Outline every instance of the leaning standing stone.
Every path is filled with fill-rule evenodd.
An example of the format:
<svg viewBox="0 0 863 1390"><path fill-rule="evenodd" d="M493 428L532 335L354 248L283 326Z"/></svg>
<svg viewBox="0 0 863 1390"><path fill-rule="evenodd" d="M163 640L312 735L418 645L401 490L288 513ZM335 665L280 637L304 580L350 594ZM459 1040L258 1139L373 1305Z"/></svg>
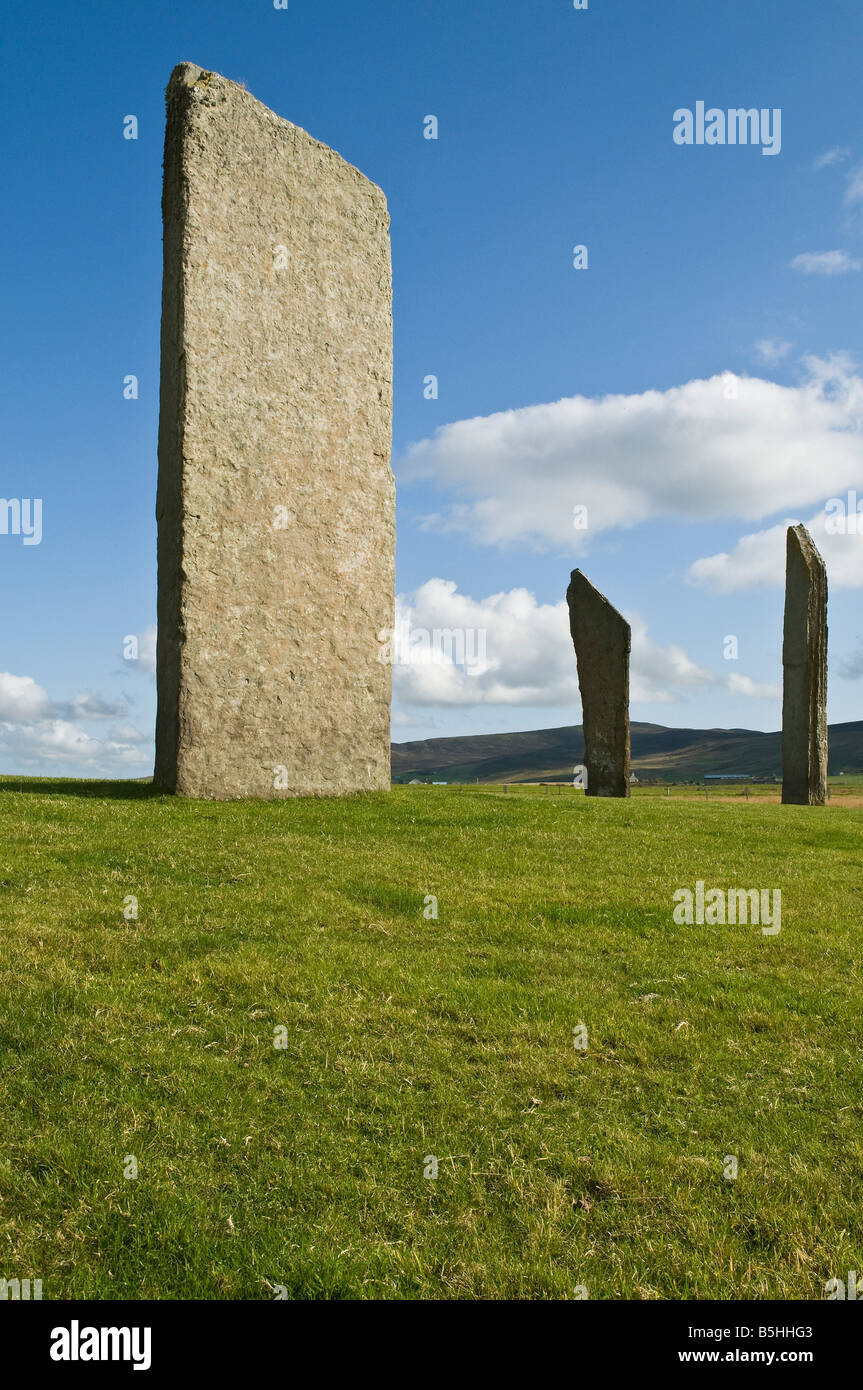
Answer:
<svg viewBox="0 0 863 1390"><path fill-rule="evenodd" d="M783 648L782 803L824 805L827 795L828 740L826 704L827 682L827 584L825 565L806 528L799 525L787 528L786 586Z"/></svg>
<svg viewBox="0 0 863 1390"><path fill-rule="evenodd" d="M572 573L567 595L572 638L576 653L578 678L582 702L588 796L629 797L630 791L629 669L631 633L629 624L577 568Z"/></svg>

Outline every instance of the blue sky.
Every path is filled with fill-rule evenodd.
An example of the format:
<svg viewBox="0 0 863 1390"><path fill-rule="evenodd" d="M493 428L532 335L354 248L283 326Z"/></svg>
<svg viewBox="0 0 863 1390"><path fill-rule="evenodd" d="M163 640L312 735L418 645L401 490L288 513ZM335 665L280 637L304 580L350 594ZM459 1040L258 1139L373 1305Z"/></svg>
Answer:
<svg viewBox="0 0 863 1390"><path fill-rule="evenodd" d="M823 531L825 502L863 487L863 381L860 298L863 257L863 130L858 107L863 11L857 0L720 0L708 7L681 1L592 0L580 11L568 0L435 0L290 0L286 12L263 0L66 6L51 0L4 13L4 208L0 225L8 330L2 342L2 497L43 499L42 543L0 533L0 583L6 601L0 674L0 771L145 775L150 770L155 694L145 636L155 620L155 500L161 245L160 194L165 85L173 65L186 59L245 83L262 102L332 146L384 188L391 208L395 306L394 469L399 490L398 581L401 613L415 626L474 626L487 631L487 670L395 668L394 739L551 726L579 720L575 665L560 604L576 563L634 623L632 718L685 726L778 728L784 523L810 522L830 575L831 721L860 718L862 538ZM706 107L781 110L781 147L675 144L674 111ZM124 637L140 634L139 663L123 659ZM138 140L122 138L126 115L138 117ZM138 399L123 399L126 375L139 377ZM426 115L438 116L439 139L423 138ZM572 527L574 506L587 506L587 529ZM587 246L588 268L573 268L574 246ZM425 399L424 379L438 377L439 399ZM737 637L738 659L724 659L727 636Z"/></svg>

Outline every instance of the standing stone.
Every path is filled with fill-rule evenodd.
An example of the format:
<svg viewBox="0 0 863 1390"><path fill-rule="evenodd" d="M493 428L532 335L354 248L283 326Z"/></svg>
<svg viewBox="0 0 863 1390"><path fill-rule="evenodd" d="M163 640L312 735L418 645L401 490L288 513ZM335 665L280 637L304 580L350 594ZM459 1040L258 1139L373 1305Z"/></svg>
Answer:
<svg viewBox="0 0 863 1390"><path fill-rule="evenodd" d="M782 803L824 805L827 794L828 738L826 704L827 682L827 585L825 565L806 528L799 525L787 528L786 587L783 648Z"/></svg>
<svg viewBox="0 0 863 1390"><path fill-rule="evenodd" d="M389 220L384 193L336 153L263 106L244 88L186 62L175 69L168 85L163 198L164 236L158 498L158 699L155 782L188 796L216 798L335 794L390 787L389 713L392 670L380 659L380 635L394 624L394 484L391 472L392 334Z"/></svg>
<svg viewBox="0 0 863 1390"><path fill-rule="evenodd" d="M587 777L586 796L629 797L630 788L629 662L631 645L631 626L577 568L572 573L567 595L572 638L576 653L578 677L582 703Z"/></svg>

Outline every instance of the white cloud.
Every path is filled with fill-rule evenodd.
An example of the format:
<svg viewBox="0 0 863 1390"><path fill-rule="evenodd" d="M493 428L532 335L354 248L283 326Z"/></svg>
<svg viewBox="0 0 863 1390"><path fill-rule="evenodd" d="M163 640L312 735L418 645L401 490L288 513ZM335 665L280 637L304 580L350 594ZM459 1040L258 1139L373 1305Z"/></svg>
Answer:
<svg viewBox="0 0 863 1390"><path fill-rule="evenodd" d="M758 378L719 376L660 391L596 398L576 397L451 423L409 449L400 472L404 480L431 479L456 499L425 526L468 532L475 543L564 545L570 553L581 554L592 538L611 528L628 528L659 517L700 522L735 517L756 521L783 510L802 509L863 479L863 381L846 357L839 355L829 359L804 358L802 383L788 387ZM573 529L573 507L588 507L588 530Z"/></svg>
<svg viewBox="0 0 863 1390"><path fill-rule="evenodd" d="M756 342L754 346L755 352L761 362L769 366L774 366L786 358L794 345L790 342L778 339L763 339Z"/></svg>
<svg viewBox="0 0 863 1390"><path fill-rule="evenodd" d="M130 725L115 725L104 738L96 738L79 727L81 722L114 718L126 712L124 702L111 702L91 693L78 694L69 702L53 702L46 691L31 677L0 672L0 756L4 761L4 771L11 762L15 769L43 770L47 766L74 764L95 771L135 765L136 772L151 762L150 753L138 746L149 741Z"/></svg>
<svg viewBox="0 0 863 1390"><path fill-rule="evenodd" d="M151 763L150 756L129 742L110 738L104 740L95 738L65 719L52 719L29 724L0 723L0 756L15 763L17 767L32 768L70 764L86 767L94 771L128 767L140 770Z"/></svg>
<svg viewBox="0 0 863 1390"><path fill-rule="evenodd" d="M679 645L656 646L649 638L645 621L637 614L625 611L624 615L630 623L632 632L630 695L632 703L665 703L679 698L691 689L720 685L720 678L713 673L696 665Z"/></svg>
<svg viewBox="0 0 863 1390"><path fill-rule="evenodd" d="M773 684L759 683L744 675L731 674L728 678L728 686L731 694L763 699L781 699L782 695L781 686Z"/></svg>
<svg viewBox="0 0 863 1390"><path fill-rule="evenodd" d="M851 156L851 150L846 147L833 147L820 155L813 161L813 168L816 170L826 167L845 162Z"/></svg>
<svg viewBox="0 0 863 1390"><path fill-rule="evenodd" d="M126 704L122 701L107 701L90 692L77 693L70 702L52 702L47 693L32 677L15 675L10 673L0 673L0 720L26 724L53 718L65 721L116 718L126 713Z"/></svg>
<svg viewBox="0 0 863 1390"><path fill-rule="evenodd" d="M52 706L54 713L72 720L81 719L97 719L116 718L126 713L126 704L122 701L107 701L90 692L76 694L68 704Z"/></svg>
<svg viewBox="0 0 863 1390"><path fill-rule="evenodd" d="M135 726L130 723L112 725L108 732L108 738L112 743L137 744L148 742L152 739L152 734L144 734Z"/></svg>
<svg viewBox="0 0 863 1390"><path fill-rule="evenodd" d="M403 706L497 704L554 705L578 700L574 661L565 601L554 605L539 605L527 589L513 589L478 601L459 593L454 582L433 578L417 589L411 602L399 595L396 607L397 623L408 624L413 632L458 631L465 634L465 654L479 656L484 646L486 657L470 669L457 665L449 653L432 644L430 656L419 664L396 664L393 669L394 695Z"/></svg>
<svg viewBox="0 0 863 1390"><path fill-rule="evenodd" d="M762 587L783 587L785 580L786 536L788 526L797 523L798 518L789 518L781 523L740 537L731 553L723 552L701 558L692 564L687 574L688 582L706 587L718 593L726 593ZM829 590L863 587L863 515L860 534L836 534L827 530L828 521L834 521L823 508L804 522L826 564Z"/></svg>
<svg viewBox="0 0 863 1390"><path fill-rule="evenodd" d="M10 673L0 673L0 720L5 721L29 723L36 719L43 718L50 714L51 703L47 692L30 677L14 675Z"/></svg>
<svg viewBox="0 0 863 1390"><path fill-rule="evenodd" d="M784 582L785 552L787 521L770 528L741 537L731 552L721 552L700 558L690 566L686 578L689 583L705 587L719 593L726 593L752 588L781 586Z"/></svg>
<svg viewBox="0 0 863 1390"><path fill-rule="evenodd" d="M410 728L414 729L421 728L438 728L437 722L433 717L425 715L421 716L403 711L395 710L391 716L391 727L396 728Z"/></svg>
<svg viewBox="0 0 863 1390"><path fill-rule="evenodd" d="M397 707L394 723L409 724L403 708L485 705L572 706L574 714L580 707L576 665L566 601L541 605L527 589L516 589L477 600L458 592L455 582L436 578L424 583L410 599L400 596L397 601L397 620L410 627L412 633L443 631L465 633L464 650L467 655L485 649L485 659L472 670L454 660L452 653L432 644L431 655L415 664L395 664L392 683ZM632 627L631 696L632 703L663 703L683 699L694 689L725 686L730 693L774 698L775 687L758 686L744 677L724 677L696 665L678 644L657 645L649 638L646 623L637 613L624 613Z"/></svg>
<svg viewBox="0 0 863 1390"><path fill-rule="evenodd" d="M830 276L861 270L861 262L851 256L849 252L843 249L821 252L800 253L790 263L791 268L807 274Z"/></svg>

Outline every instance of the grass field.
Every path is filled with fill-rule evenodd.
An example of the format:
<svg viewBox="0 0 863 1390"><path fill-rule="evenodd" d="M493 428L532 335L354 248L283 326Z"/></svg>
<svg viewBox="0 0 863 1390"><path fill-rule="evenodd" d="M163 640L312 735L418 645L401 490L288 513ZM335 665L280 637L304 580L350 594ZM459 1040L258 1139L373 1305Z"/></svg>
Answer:
<svg viewBox="0 0 863 1390"><path fill-rule="evenodd" d="M710 800L757 800L781 804L781 785L773 782L703 782L663 784L634 784L631 789L632 799L664 797L669 799ZM536 794L539 790L543 795L560 796L585 796L582 791L574 791L570 783L552 782L504 783L482 787L488 793L515 794ZM863 807L863 776L831 777L828 786L828 800L846 806Z"/></svg>
<svg viewBox="0 0 863 1390"><path fill-rule="evenodd" d="M290 1298L573 1298L579 1285L593 1298L823 1298L825 1281L863 1268L863 1057L861 1053L863 813L834 799L828 809L782 807L762 799L635 796L629 801L588 801L580 793L413 787L348 800L212 804L162 798L145 785L6 781L0 792L0 1278L42 1278L43 1297L269 1299L282 1287ZM707 885L782 889L782 932L766 937L757 926L678 926L672 919L674 889ZM575 1047L577 1025L587 1028L587 1050Z"/></svg>

